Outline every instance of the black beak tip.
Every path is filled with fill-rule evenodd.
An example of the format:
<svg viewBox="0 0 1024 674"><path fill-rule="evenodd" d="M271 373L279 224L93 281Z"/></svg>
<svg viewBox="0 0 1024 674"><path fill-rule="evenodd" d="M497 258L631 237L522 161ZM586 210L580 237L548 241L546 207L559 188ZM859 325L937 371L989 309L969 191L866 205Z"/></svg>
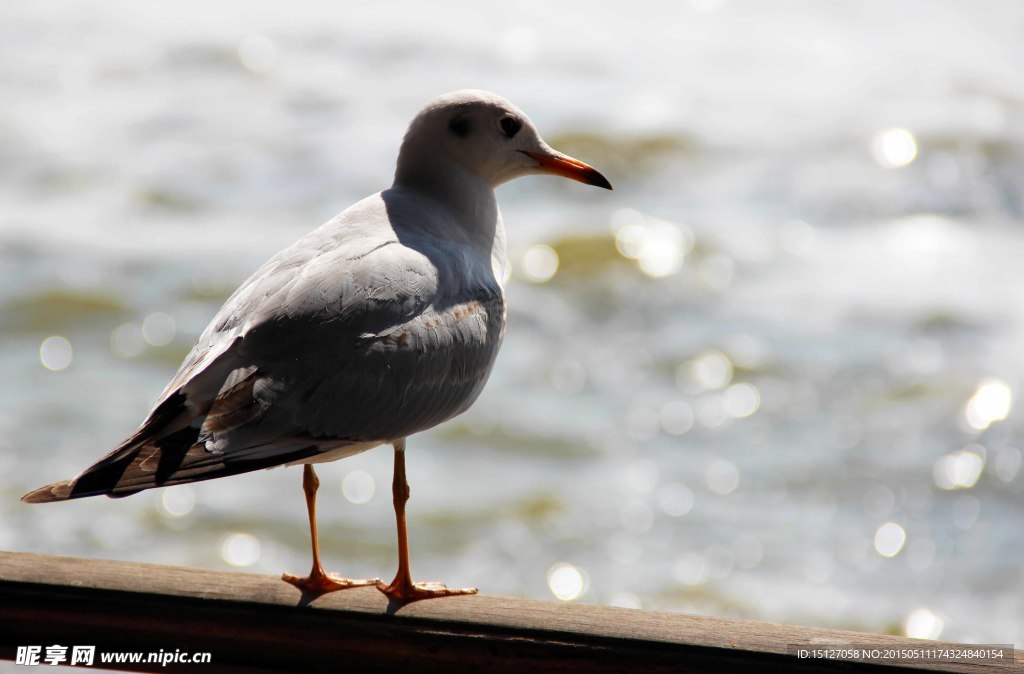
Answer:
<svg viewBox="0 0 1024 674"><path fill-rule="evenodd" d="M588 176L588 184L609 190L613 190L611 183L600 173L595 170L593 173Z"/></svg>

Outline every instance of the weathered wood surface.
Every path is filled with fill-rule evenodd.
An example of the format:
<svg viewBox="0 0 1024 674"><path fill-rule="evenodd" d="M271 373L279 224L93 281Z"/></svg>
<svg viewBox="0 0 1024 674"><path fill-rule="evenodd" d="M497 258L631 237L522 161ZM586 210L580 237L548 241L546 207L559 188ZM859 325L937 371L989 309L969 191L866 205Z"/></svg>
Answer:
<svg viewBox="0 0 1024 674"><path fill-rule="evenodd" d="M915 648L941 644L888 636L726 619L480 595L427 601L394 608L373 588L357 588L310 599L276 577L163 566L0 552L0 658L13 659L18 645L96 645L98 652L122 651L211 652L212 663L192 666L150 664L147 671L294 671L385 672L402 668L407 671L556 672L907 672L908 668L948 672L1021 672L1021 650L1000 661L904 662L901 666L873 661L802 659L795 656L794 647L836 645L887 648Z"/></svg>

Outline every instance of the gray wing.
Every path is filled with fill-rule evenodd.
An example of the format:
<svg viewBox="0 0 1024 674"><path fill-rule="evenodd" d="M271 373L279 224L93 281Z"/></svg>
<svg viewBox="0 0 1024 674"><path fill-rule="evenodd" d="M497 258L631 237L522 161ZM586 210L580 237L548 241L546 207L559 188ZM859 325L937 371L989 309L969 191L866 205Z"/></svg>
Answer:
<svg viewBox="0 0 1024 674"><path fill-rule="evenodd" d="M234 293L199 340L149 416L134 436L74 480L45 486L25 496L25 501L36 502L102 494L121 496L152 487L202 480L298 461L348 445L390 441L433 426L467 409L482 390L503 337L505 310L501 286L488 274L467 274L443 280L427 255L392 238L364 238L339 247L318 230L269 261Z"/></svg>

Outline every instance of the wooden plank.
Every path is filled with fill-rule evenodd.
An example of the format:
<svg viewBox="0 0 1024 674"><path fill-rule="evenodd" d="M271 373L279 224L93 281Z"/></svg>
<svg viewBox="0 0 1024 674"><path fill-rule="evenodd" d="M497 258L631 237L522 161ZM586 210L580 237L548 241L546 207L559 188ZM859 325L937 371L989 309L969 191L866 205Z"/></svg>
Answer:
<svg viewBox="0 0 1024 674"><path fill-rule="evenodd" d="M142 671L304 671L385 672L401 667L415 671L548 672L833 672L905 672L910 668L946 672L1021 672L1021 651L1009 651L1003 660L952 659L936 662L908 659L898 665L869 658L830 660L797 657L795 648L827 646L888 649L954 648L958 645L878 635L749 621L481 595L433 600L395 607L373 588L356 588L311 599L278 577L0 551L0 658L13 659L18 645L95 645L98 652L210 652L211 664L192 665L150 663L128 667Z"/></svg>

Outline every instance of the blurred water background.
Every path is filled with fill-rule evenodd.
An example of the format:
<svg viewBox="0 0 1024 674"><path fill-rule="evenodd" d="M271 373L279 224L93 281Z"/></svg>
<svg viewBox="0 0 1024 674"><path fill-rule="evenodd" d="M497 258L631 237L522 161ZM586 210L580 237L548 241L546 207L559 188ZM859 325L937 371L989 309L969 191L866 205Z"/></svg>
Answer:
<svg viewBox="0 0 1024 674"><path fill-rule="evenodd" d="M29 507L17 500L28 489L75 474L131 433L221 302L261 261L362 196L388 186L404 125L426 100L462 86L496 90L527 111L552 145L599 167L616 186L611 194L552 178L523 179L499 189L513 260L508 337L489 386L470 413L409 441L413 574L489 592L983 642L1024 643L1024 486L1018 406L1024 348L1024 4L992 1L764 2L725 0L601 4L577 2L447 3L205 2L5 0L0 12L0 548L275 573L308 569L308 536L298 468L107 499ZM354 577L393 575L395 563L389 448L321 468L321 541L329 567Z"/></svg>

